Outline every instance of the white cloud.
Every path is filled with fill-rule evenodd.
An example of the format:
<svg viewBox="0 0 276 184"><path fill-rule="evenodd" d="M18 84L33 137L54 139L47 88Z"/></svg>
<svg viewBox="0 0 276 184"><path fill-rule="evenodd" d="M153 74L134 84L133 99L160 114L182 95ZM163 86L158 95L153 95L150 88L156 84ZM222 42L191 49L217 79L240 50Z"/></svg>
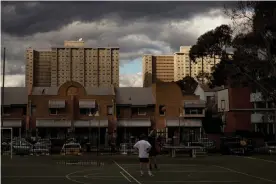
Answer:
<svg viewBox="0 0 276 184"><path fill-rule="evenodd" d="M17 75L5 75L5 84L4 82L5 87L21 87L25 86L25 75L19 74ZM0 84L2 88L2 74L1 76L1 80Z"/></svg>
<svg viewBox="0 0 276 184"><path fill-rule="evenodd" d="M120 63L123 64L127 62L130 62L140 57L144 54L169 54L179 50L179 46L192 45L201 34L222 24L228 24L232 21L223 15L221 11L213 10L208 13L196 16L188 20L178 21L172 20L164 22L147 22L142 19L132 23L133 24L121 25L111 20L105 19L92 22L74 22L63 27L59 30L42 33L37 33L33 35L25 37L18 37L2 34L2 45L7 46L7 60L9 60L10 66L7 66L7 71L21 71L21 66L25 63L24 54L26 48L31 46L36 49L49 49L53 46L62 45L64 40L66 40L83 38L87 46L95 47L106 46L120 46ZM136 73L132 74L120 74L120 86L142 86L142 73ZM24 84L24 75L7 75L5 84L17 86ZM13 11L11 7L9 11Z"/></svg>
<svg viewBox="0 0 276 184"><path fill-rule="evenodd" d="M121 74L119 80L120 83L120 87L142 87L143 85L142 77L142 73L140 71L139 73L131 74ZM25 86L25 75L5 75L5 87L21 87ZM2 86L2 77L0 82L1 88Z"/></svg>
<svg viewBox="0 0 276 184"><path fill-rule="evenodd" d="M140 71L139 73L131 74L121 74L119 78L119 86L122 87L142 87L143 85L142 74Z"/></svg>

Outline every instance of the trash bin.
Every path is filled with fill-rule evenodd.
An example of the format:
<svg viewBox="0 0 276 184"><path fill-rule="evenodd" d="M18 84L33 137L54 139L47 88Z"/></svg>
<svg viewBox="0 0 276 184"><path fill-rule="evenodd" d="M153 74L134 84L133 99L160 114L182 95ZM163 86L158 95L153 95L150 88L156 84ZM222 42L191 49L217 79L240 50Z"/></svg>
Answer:
<svg viewBox="0 0 276 184"><path fill-rule="evenodd" d="M180 145L179 144L178 137L177 136L173 136L173 140L172 141L174 146Z"/></svg>

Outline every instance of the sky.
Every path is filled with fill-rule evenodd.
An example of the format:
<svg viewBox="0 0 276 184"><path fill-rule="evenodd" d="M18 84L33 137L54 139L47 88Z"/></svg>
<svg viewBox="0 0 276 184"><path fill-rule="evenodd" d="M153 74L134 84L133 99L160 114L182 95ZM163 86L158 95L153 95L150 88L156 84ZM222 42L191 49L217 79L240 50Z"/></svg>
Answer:
<svg viewBox="0 0 276 184"><path fill-rule="evenodd" d="M222 24L230 24L231 20L223 12L225 7L229 8L233 7L234 2L224 2L214 1L210 2L202 1L164 2L166 1L154 2L129 2L131 1L121 2L92 1L76 2L39 2L1 2L1 45L6 47L6 66L5 87L18 86L24 86L25 76L25 50L29 47L46 50L56 46L62 46L65 40L77 40L82 37L85 42L86 47L98 47L113 46L120 47L120 87L130 86L135 87L142 86L142 56L145 54L171 54L178 51L180 46L186 46L195 44L197 38L202 34Z"/></svg>

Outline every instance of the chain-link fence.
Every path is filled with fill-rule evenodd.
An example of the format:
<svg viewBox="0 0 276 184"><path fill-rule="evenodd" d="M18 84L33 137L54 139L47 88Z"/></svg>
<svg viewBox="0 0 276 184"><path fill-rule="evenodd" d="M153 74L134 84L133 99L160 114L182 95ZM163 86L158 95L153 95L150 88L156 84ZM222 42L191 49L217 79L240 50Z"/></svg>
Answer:
<svg viewBox="0 0 276 184"><path fill-rule="evenodd" d="M17 155L74 155L78 156L85 155L102 155L106 154L108 155L119 154L128 155L137 154L137 151L133 149L134 144L139 140L139 136L128 132L127 136L123 136L122 132L103 132L101 137L97 132L91 132L91 135L83 135L76 132L72 133L66 133L61 136L47 136L41 137L34 134L25 134L14 136L12 133L12 129L6 128L8 129L1 129L1 153L8 156ZM209 153L214 153L216 152L224 154L244 154L248 153L271 154L276 153L275 148L276 142L266 142L262 144L256 145L253 140L247 139L241 138L243 137L218 135L215 140L204 134L199 134L195 131L183 131L179 134L163 130L158 130L156 141L160 147L161 153L159 154L167 153L163 148L167 146L176 146L191 147L195 146L204 148Z"/></svg>

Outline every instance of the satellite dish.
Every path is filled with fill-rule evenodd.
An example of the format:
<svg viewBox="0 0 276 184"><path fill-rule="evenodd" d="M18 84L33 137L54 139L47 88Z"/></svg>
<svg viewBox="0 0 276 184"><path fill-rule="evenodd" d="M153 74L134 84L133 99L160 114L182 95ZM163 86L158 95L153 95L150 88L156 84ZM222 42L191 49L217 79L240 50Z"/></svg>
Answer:
<svg viewBox="0 0 276 184"><path fill-rule="evenodd" d="M80 38L79 41L82 41L82 38Z"/></svg>

